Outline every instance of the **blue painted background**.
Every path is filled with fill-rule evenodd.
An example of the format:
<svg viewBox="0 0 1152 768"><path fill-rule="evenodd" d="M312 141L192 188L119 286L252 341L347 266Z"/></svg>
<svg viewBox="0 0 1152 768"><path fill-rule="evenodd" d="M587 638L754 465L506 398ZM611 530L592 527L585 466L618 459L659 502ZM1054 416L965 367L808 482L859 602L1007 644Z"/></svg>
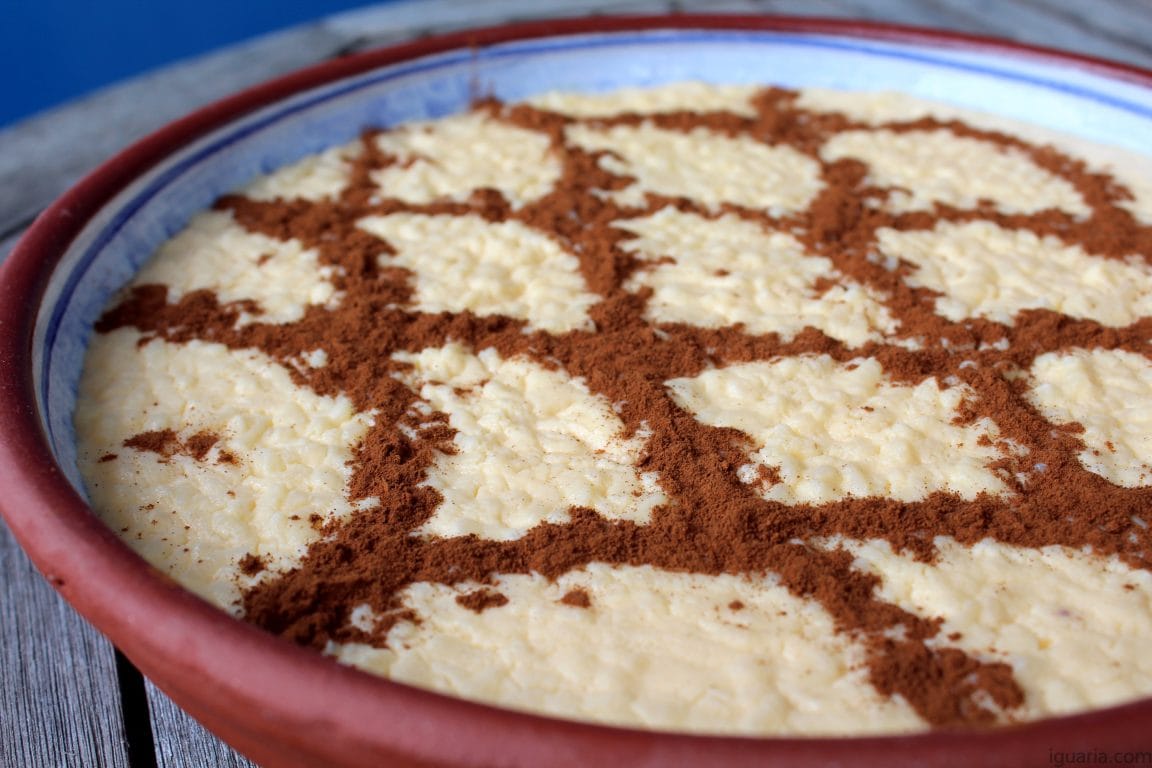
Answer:
<svg viewBox="0 0 1152 768"><path fill-rule="evenodd" d="M359 6L371 4L370 0L0 0L0 70L8 74L0 91L0 127L105 85L180 59L192 56L244 39Z"/></svg>

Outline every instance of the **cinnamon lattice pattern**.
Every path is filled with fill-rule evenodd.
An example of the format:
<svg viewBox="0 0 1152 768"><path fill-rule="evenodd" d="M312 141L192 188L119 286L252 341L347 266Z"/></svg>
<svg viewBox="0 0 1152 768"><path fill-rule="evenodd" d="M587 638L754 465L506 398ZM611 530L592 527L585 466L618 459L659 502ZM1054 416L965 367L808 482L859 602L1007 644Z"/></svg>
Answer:
<svg viewBox="0 0 1152 768"><path fill-rule="evenodd" d="M97 324L102 333L126 326L179 345L196 339L263 352L283 365L297 384L322 395L343 393L375 420L356 450L346 494L369 508L326 526L297 569L263 578L242 595L246 619L302 644L357 642L383 647L396 623L421 620L396 595L413 582L491 584L494 575L537 573L552 579L595 562L704 574L774 574L793 595L822 605L838 630L863 648L869 681L882 696L901 695L930 725L981 725L1012 718L1026 698L1009 664L976 657L940 635L941 620L912 613L878 597L880 577L856 568L843 540L885 540L893 549L932 563L941 535L968 546L988 538L1017 548L1063 546L1149 568L1151 484L1139 468L1127 488L1086 467L1081 455L1092 451L1074 418L1048 421L1031 393L1029 372L1043 355L1083 349L1152 359L1152 231L1126 208L1126 188L1059 150L953 120L930 118L872 124L799 106L795 93L770 87L752 95L749 110L570 117L535 106L482 102L467 118L497 137L518 139L479 184L429 160L401 131L368 133L348 159L351 180L336 194L318 199L227 196L216 205L253 233L314 248L334 290L289 323L262 322L260 305L194 289L171 301L164 285L138 285ZM650 482L635 492L648 506L616 515L572 503L524 531L455 535L428 531L444 496L426 482L433 467L462 451L447 412L426 402L414 358L452 345L500 366L515 360L575 381L610 408L624 429L618 461ZM820 417L860 425L893 402L873 448L941 438L944 453L964 444L945 466L909 465L910 480L862 462L853 476L834 444L817 445L811 461L790 464L772 453L780 419L755 426L730 409L703 410L740 375L759 382L764 397L792 398L780 417L786 422L806 407L798 376L816 376L850 389L867 376L895 401L846 394ZM901 398L913 391L945 408L925 433L902 438ZM521 254L485 294L482 238L504 239ZM997 290L988 290L988 272L971 254L982 250L1014 271ZM543 269L561 272L555 293L533 298L526 284ZM443 195L406 191L404 172L416 169ZM499 609L502 597L494 589L470 597L477 610ZM999 158L1008 189L987 182L989 158ZM439 386L443 409L475 394ZM833 492L806 483L813 472L831 473ZM1104 282L1099 292L1077 274L1087 263ZM353 610L367 604L378 619L353 622ZM298 364L318 349L326 356L322 367Z"/></svg>

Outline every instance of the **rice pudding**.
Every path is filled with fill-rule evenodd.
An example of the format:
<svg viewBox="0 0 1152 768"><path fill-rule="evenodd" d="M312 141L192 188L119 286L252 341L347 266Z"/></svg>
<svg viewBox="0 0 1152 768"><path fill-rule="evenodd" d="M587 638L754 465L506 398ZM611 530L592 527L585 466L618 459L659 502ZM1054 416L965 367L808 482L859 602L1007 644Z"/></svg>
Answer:
<svg viewBox="0 0 1152 768"><path fill-rule="evenodd" d="M464 115L377 131L259 179L190 221L110 304L91 340L75 419L89 495L99 514L150 562L208 600L271 632L398 681L514 708L603 723L731 734L861 734L1003 724L1105 706L1152 694L1152 573L1152 197L1133 160L1114 163L1099 150L897 95L686 84L597 95L551 93L520 104L481 103Z"/></svg>

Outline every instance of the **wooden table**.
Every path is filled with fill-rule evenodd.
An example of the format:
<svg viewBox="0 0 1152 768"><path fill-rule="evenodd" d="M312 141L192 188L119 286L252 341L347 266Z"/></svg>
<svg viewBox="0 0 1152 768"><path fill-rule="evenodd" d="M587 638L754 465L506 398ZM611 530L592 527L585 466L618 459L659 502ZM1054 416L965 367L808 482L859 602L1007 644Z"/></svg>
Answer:
<svg viewBox="0 0 1152 768"><path fill-rule="evenodd" d="M1138 0L623 0L485 0L409 0L343 14L253 40L127 81L0 131L0 260L37 213L88 170L134 139L203 104L270 77L335 56L436 33L514 20L578 14L645 14L682 11L791 14L897 22L1000 37L1094 55L1152 68L1152 4ZM147 681L43 581L0 523L0 767L43 768L50 766L248 766L252 765L204 730Z"/></svg>

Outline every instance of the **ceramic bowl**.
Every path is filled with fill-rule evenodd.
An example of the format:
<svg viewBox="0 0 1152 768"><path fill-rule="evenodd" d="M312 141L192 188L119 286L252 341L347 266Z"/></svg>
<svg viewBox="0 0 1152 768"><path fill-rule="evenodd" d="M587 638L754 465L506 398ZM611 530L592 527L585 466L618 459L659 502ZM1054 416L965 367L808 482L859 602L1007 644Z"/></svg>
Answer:
<svg viewBox="0 0 1152 768"><path fill-rule="evenodd" d="M441 37L322 64L207 107L130 147L91 174L40 217L4 265L0 281L0 506L16 536L50 582L178 704L239 750L266 766L490 765L515 766L660 765L1047 765L1052 751L1133 750L1145 745L1152 728L1152 701L988 732L943 732L890 738L766 739L692 736L588 725L518 713L429 693L349 669L234 620L153 571L95 518L86 503L77 469L71 416L86 342L102 306L160 244L221 193L306 154L353 139L363 126L443 116L467 108L477 86L507 101L550 89L597 90L688 80L901 91L1037 124L1139 152L1152 134L1152 74L1115 64L977 38L885 26L798 19L723 17L663 17L531 23Z"/></svg>

